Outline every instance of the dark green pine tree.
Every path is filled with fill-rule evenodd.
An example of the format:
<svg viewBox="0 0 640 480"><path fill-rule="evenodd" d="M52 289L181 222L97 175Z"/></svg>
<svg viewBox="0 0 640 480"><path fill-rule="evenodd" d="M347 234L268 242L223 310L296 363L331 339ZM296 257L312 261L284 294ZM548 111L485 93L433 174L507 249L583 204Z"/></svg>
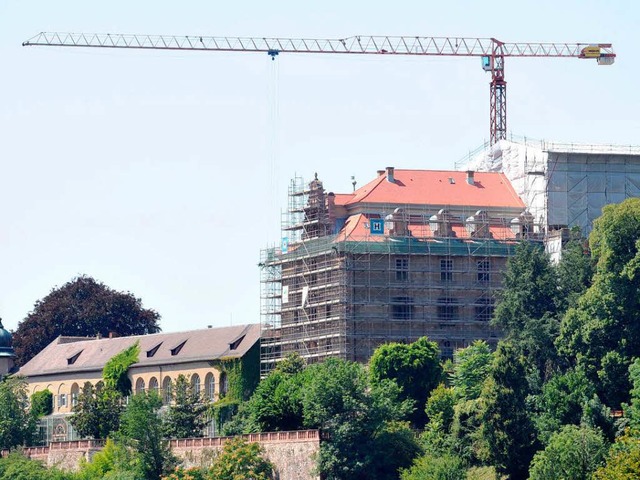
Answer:
<svg viewBox="0 0 640 480"><path fill-rule="evenodd" d="M507 475L510 480L523 480L527 478L529 465L537 448L534 427L530 417L526 403L528 391L524 362L512 344L500 342L494 358L491 374L485 383L480 399L482 407L480 415L482 425L481 432L487 451L490 463L494 465L498 473Z"/></svg>

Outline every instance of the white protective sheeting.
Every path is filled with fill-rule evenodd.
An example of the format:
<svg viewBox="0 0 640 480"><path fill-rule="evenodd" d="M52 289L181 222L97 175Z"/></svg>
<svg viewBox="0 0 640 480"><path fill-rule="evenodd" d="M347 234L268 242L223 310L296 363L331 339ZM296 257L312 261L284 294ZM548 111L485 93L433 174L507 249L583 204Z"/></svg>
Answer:
<svg viewBox="0 0 640 480"><path fill-rule="evenodd" d="M622 202L625 198L640 196L640 152L630 146L627 154L621 147L612 146L562 145L544 142L514 141L503 140L478 154L467 163L466 169L481 171L503 171L527 206L535 221L543 230L579 226L586 235L590 232L592 223L600 214L604 205Z"/></svg>

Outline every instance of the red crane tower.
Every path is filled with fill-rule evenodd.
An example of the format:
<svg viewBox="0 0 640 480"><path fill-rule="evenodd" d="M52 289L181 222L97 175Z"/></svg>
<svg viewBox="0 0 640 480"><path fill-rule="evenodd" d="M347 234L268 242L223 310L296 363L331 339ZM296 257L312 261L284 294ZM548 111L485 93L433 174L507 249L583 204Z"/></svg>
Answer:
<svg viewBox="0 0 640 480"><path fill-rule="evenodd" d="M232 37L137 35L117 34L51 33L43 32L24 42L22 46L46 46L185 50L245 52L265 52L273 58L280 53L324 53L337 54L451 56L480 57L484 71L491 72L490 93L490 144L506 138L507 122L506 82L504 68L506 57L564 57L584 59L596 59L599 65L613 65L616 56L610 43L506 43L493 38L383 36L355 36L338 39L311 39Z"/></svg>

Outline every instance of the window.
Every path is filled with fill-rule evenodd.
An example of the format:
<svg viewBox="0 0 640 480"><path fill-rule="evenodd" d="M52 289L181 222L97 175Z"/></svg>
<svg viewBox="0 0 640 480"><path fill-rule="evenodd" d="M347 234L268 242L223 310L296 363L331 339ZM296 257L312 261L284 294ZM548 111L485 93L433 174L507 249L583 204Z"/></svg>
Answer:
<svg viewBox="0 0 640 480"><path fill-rule="evenodd" d="M226 396L226 395L228 391L228 378L225 372L220 373L220 396L222 397Z"/></svg>
<svg viewBox="0 0 640 480"><path fill-rule="evenodd" d="M403 282L408 281L409 273L409 258L395 258L395 277L396 281Z"/></svg>
<svg viewBox="0 0 640 480"><path fill-rule="evenodd" d="M492 319L494 311L494 304L493 299L488 299L479 299L476 301L475 312L475 321L489 321Z"/></svg>
<svg viewBox="0 0 640 480"><path fill-rule="evenodd" d="M198 374L193 374L191 377L191 383L195 394L199 396L201 391L201 389L200 378Z"/></svg>
<svg viewBox="0 0 640 480"><path fill-rule="evenodd" d="M185 340L171 350L171 355L174 356L178 355L181 350L184 346L186 342L186 340Z"/></svg>
<svg viewBox="0 0 640 480"><path fill-rule="evenodd" d="M154 356L162 344L162 342L161 342L155 346L151 349L146 352L147 359L148 358L150 358Z"/></svg>
<svg viewBox="0 0 640 480"><path fill-rule="evenodd" d="M72 356L68 358L67 359L68 366L74 364L82 352L84 350L80 350L80 351L76 353Z"/></svg>
<svg viewBox="0 0 640 480"><path fill-rule="evenodd" d="M215 388L215 381L214 377L212 373L208 373L205 378L205 395L208 400L212 401L214 400Z"/></svg>
<svg viewBox="0 0 640 480"><path fill-rule="evenodd" d="M487 259L483 260L477 260L477 281L483 283L488 283L490 280L490 260Z"/></svg>
<svg viewBox="0 0 640 480"><path fill-rule="evenodd" d="M163 381L162 387L163 391L163 403L167 405L171 403L172 399L172 383L170 377L165 377Z"/></svg>
<svg viewBox="0 0 640 480"><path fill-rule="evenodd" d="M412 318L413 308L413 299L410 297L393 297L391 307L391 318L401 320L407 320Z"/></svg>
<svg viewBox="0 0 640 480"><path fill-rule="evenodd" d="M330 318L332 314L332 306L331 304L327 304L325 308L326 312L325 314L325 318Z"/></svg>
<svg viewBox="0 0 640 480"><path fill-rule="evenodd" d="M444 282L453 282L453 259L440 259L441 281Z"/></svg>
<svg viewBox="0 0 640 480"><path fill-rule="evenodd" d="M135 386L135 392L136 394L143 393L145 390L145 383L143 379L142 378L138 378L136 381Z"/></svg>
<svg viewBox="0 0 640 480"><path fill-rule="evenodd" d="M437 315L439 320L445 321L449 321L454 320L458 318L458 308L457 302L455 299L448 297L438 298Z"/></svg>
<svg viewBox="0 0 640 480"><path fill-rule="evenodd" d="M149 391L154 391L157 393L159 389L158 380L154 377L152 377L149 381Z"/></svg>
<svg viewBox="0 0 640 480"><path fill-rule="evenodd" d="M308 317L310 321L314 321L317 320L317 307L309 307L308 310Z"/></svg>
<svg viewBox="0 0 640 480"><path fill-rule="evenodd" d="M72 407L77 405L78 401L79 389L79 387L77 383L73 383L71 389L71 405Z"/></svg>
<svg viewBox="0 0 640 480"><path fill-rule="evenodd" d="M65 394L61 394L59 395L59 399L58 406L61 407L65 407L67 404L67 395Z"/></svg>
<svg viewBox="0 0 640 480"><path fill-rule="evenodd" d="M245 337L245 335L242 336L235 340L231 343L229 345L230 350L236 350Z"/></svg>

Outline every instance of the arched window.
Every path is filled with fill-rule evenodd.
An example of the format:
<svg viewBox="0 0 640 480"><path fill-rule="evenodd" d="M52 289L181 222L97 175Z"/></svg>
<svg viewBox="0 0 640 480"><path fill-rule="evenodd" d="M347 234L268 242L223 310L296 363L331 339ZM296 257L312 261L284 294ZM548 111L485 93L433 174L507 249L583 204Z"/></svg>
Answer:
<svg viewBox="0 0 640 480"><path fill-rule="evenodd" d="M215 379L213 373L209 372L205 377L205 396L207 400L212 401L214 400L215 388Z"/></svg>
<svg viewBox="0 0 640 480"><path fill-rule="evenodd" d="M167 405L171 403L172 399L172 383L171 378L167 376L167 377L164 378L162 385L163 395L162 394L163 399L163 403Z"/></svg>
<svg viewBox="0 0 640 480"><path fill-rule="evenodd" d="M143 379L142 378L138 378L136 381L135 386L135 393L137 394L141 393L145 391L145 383Z"/></svg>
<svg viewBox="0 0 640 480"><path fill-rule="evenodd" d="M201 391L201 387L200 378L198 374L193 374L191 377L191 383L194 393L199 396Z"/></svg>
<svg viewBox="0 0 640 480"><path fill-rule="evenodd" d="M149 381L149 386L148 388L150 392L153 391L153 392L158 393L159 388L158 381L155 377L151 377L151 378Z"/></svg>
<svg viewBox="0 0 640 480"><path fill-rule="evenodd" d="M71 387L71 406L73 407L77 405L79 393L79 387L77 383L73 383Z"/></svg>
<svg viewBox="0 0 640 480"><path fill-rule="evenodd" d="M222 372L220 375L220 382L219 380L220 386L220 396L222 397L226 396L226 395L228 391L228 378L226 373Z"/></svg>
<svg viewBox="0 0 640 480"><path fill-rule="evenodd" d="M67 400L66 387L64 383L62 383L58 388L58 399L57 406L58 404L58 409L65 408L67 407Z"/></svg>

